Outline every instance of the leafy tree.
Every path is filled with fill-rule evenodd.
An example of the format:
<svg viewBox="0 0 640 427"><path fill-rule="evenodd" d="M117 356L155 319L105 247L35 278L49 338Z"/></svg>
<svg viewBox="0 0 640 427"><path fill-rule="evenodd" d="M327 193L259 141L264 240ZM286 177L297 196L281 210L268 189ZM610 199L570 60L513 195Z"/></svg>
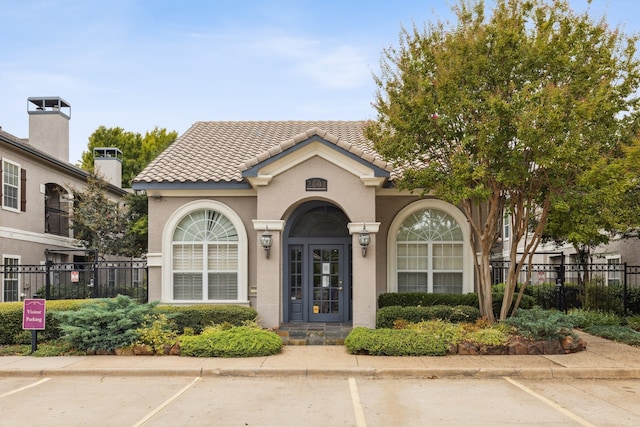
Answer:
<svg viewBox="0 0 640 427"><path fill-rule="evenodd" d="M513 242L500 318L505 319L512 304L518 274L540 243L551 207L571 200L567 191L580 183L587 185L584 175L597 160L617 152L632 139L637 121L639 65L635 55L637 38L609 29L603 19L596 22L586 13L576 14L565 0L496 0L492 14L487 16L483 1L463 2L453 8L457 18L455 25L438 22L429 24L425 29L402 30L399 47L390 47L383 52L381 73L375 79L379 89L374 103L378 118L367 127L366 134L381 154L405 168L399 188L428 192L461 207L470 224L472 245L480 256L474 258L481 314L492 320L490 255L499 235L499 225L505 211L511 215Z"/></svg>
<svg viewBox="0 0 640 427"><path fill-rule="evenodd" d="M116 232L100 231L101 222L105 222L108 218L95 216L90 212L99 212L103 209L110 210L106 207L101 207L95 204L101 200L98 193L103 193L101 198L106 198L103 189L97 189L95 181L85 196L86 201L80 204L87 210L74 215L77 226L76 236L80 235L82 239L92 245L98 243L101 250L108 250L110 254L133 256L138 256L146 251L148 231L147 195L131 193L124 198L125 209L121 205L118 218L111 216L109 220L112 227L129 227ZM89 137L88 150L82 153L81 168L94 174L94 164L93 149L100 147L118 148L123 152L122 167L122 181L127 185L154 159L177 138L177 131L168 132L165 128L156 128L142 136L138 133L129 132L119 127L109 128L101 126Z"/></svg>
<svg viewBox="0 0 640 427"><path fill-rule="evenodd" d="M559 245L570 244L574 247L583 271L578 280L581 285L590 279L588 265L591 261L592 250L598 246L609 242L613 236L626 237L636 236L635 230L640 226L639 206L640 202L640 140L636 139L634 145L624 148L619 155L597 159L572 187L567 189L563 200L557 200L551 207L543 238Z"/></svg>
<svg viewBox="0 0 640 427"><path fill-rule="evenodd" d="M108 255L139 256L146 250L146 196L131 194L125 197L126 203L119 203L109 199L106 190L107 182L97 177L93 176L88 179L87 188L83 191L76 191L74 195L74 208L71 218L73 222L74 235L85 247L97 249L100 256Z"/></svg>
<svg viewBox="0 0 640 427"><path fill-rule="evenodd" d="M177 131L168 132L165 128L156 128L142 136L138 133L126 131L120 127L110 128L101 126L89 137L88 150L82 153L81 168L92 173L94 172L94 166L93 149L100 147L118 148L123 152L122 171L122 181L127 187L131 182L145 167L177 138Z"/></svg>

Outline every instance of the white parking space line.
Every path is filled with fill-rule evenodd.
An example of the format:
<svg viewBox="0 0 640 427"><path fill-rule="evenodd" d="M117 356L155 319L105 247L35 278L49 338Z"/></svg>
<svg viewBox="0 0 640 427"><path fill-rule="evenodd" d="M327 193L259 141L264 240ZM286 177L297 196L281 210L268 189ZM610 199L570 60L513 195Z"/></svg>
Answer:
<svg viewBox="0 0 640 427"><path fill-rule="evenodd" d="M134 427L138 427L142 426L167 406L177 399L197 382L203 378L201 377L196 377L193 381L184 387L157 407L151 412L144 417L139 421L132 426Z"/></svg>
<svg viewBox="0 0 640 427"><path fill-rule="evenodd" d="M549 399L537 393L531 389L520 383L508 377L503 377L506 381L519 388L534 397L540 400L563 414L572 419L581 425L587 427L597 427L596 425L591 423Z"/></svg>
<svg viewBox="0 0 640 427"><path fill-rule="evenodd" d="M0 398L2 398L22 391L39 385L45 382L50 380L50 378L44 378L39 381L19 388L5 393L1 395L0 394Z"/></svg>
<svg viewBox="0 0 640 427"><path fill-rule="evenodd" d="M366 421L364 411L361 403L356 381L355 378L349 378L349 384L356 423L356 427L366 427Z"/></svg>

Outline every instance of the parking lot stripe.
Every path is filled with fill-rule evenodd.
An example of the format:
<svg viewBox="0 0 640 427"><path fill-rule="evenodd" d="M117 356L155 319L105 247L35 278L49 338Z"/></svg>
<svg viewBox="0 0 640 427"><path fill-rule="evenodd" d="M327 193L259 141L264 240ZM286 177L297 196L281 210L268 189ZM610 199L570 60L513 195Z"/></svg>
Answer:
<svg viewBox="0 0 640 427"><path fill-rule="evenodd" d="M190 388L197 382L203 378L201 377L196 377L193 381L184 387L157 407L151 412L144 417L139 421L132 426L135 427L139 427L143 425L152 418L163 409L170 404L179 397Z"/></svg>
<svg viewBox="0 0 640 427"><path fill-rule="evenodd" d="M50 378L45 378L38 381L36 382L22 387L5 393L1 395L0 394L0 398L2 398L19 392L36 386L50 380Z"/></svg>
<svg viewBox="0 0 640 427"><path fill-rule="evenodd" d="M362 406L355 378L349 378L349 384L356 423L356 427L366 427L366 421L364 412Z"/></svg>
<svg viewBox="0 0 640 427"><path fill-rule="evenodd" d="M585 427L597 427L597 426L584 419L549 399L537 393L531 389L520 383L508 377L502 377L507 381L517 387L534 397L538 399L562 413L577 422L581 425Z"/></svg>

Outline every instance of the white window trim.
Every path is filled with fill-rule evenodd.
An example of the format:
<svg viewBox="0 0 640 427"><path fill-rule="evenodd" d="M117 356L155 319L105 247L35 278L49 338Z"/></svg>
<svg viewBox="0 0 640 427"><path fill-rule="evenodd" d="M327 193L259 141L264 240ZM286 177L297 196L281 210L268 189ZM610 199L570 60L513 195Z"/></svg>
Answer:
<svg viewBox="0 0 640 427"><path fill-rule="evenodd" d="M502 235L503 241L509 241L511 238L511 215L509 214L504 214L503 217L502 231Z"/></svg>
<svg viewBox="0 0 640 427"><path fill-rule="evenodd" d="M0 259L0 264L4 265L5 259L13 259L17 260L17 265L21 264L21 255L6 254L2 254L2 256ZM5 280L4 273L0 273L1 284L0 287L0 302L5 302L4 300L5 288L4 290ZM18 273L18 284L17 282L18 290L18 301L21 301L24 293L22 289L21 279L22 275Z"/></svg>
<svg viewBox="0 0 640 427"><path fill-rule="evenodd" d="M621 270L613 271L609 271L609 267L611 259L612 260L617 260L617 266L618 264L620 269L621 267L621 255L609 255L611 256L606 256L605 259L607 264L607 268L605 280L605 284L608 286L611 279L610 274L613 273L614 277L612 278L619 280L621 284L622 282L622 274Z"/></svg>
<svg viewBox="0 0 640 427"><path fill-rule="evenodd" d="M174 211L166 223L163 231L162 244L162 271L161 302L175 304L237 304L248 305L248 241L246 229L239 215L232 209L223 203L212 200L198 200L186 204ZM188 213L203 209L214 210L221 213L229 219L237 231L238 237L238 293L237 300L174 300L173 296L172 263L173 234L178 224Z"/></svg>
<svg viewBox="0 0 640 427"><path fill-rule="evenodd" d="M462 294L474 292L474 278L473 255L469 238L470 234L470 228L467 220L463 213L456 207L446 202L436 199L426 199L417 201L403 208L395 217L390 226L387 237L387 291L391 293L398 293L397 272L397 251L396 238L397 232L401 224L412 214L420 210L427 209L435 209L444 212L452 217L459 225L463 235L463 275Z"/></svg>
<svg viewBox="0 0 640 427"><path fill-rule="evenodd" d="M2 177L0 178L2 182L2 200L0 200L0 205L3 210L5 210L20 213L21 202L21 171L21 166L20 164L4 158L2 160L3 165L2 170ZM18 168L18 172L17 199L17 206L16 208L5 206L4 201L5 187L4 189L5 183L4 177L5 169L4 163L12 164Z"/></svg>

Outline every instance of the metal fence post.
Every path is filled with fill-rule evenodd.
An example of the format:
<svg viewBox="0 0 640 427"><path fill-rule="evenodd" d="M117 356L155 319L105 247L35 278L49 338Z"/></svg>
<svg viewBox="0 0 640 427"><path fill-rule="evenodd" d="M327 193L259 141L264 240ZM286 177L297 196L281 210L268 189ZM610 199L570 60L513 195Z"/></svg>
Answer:
<svg viewBox="0 0 640 427"><path fill-rule="evenodd" d="M564 257L565 256L561 257L561 261L557 275L556 282L557 304L557 309L560 311L566 312L565 295L564 283L565 277L565 272Z"/></svg>
<svg viewBox="0 0 640 427"><path fill-rule="evenodd" d="M626 316L630 313L628 313L629 293L628 294L627 276L628 272L627 268L627 264L626 261L623 265L623 315Z"/></svg>
<svg viewBox="0 0 640 427"><path fill-rule="evenodd" d="M45 263L45 299L50 299L51 295L50 289L51 285L51 271L53 263L53 261L49 260L48 259Z"/></svg>

